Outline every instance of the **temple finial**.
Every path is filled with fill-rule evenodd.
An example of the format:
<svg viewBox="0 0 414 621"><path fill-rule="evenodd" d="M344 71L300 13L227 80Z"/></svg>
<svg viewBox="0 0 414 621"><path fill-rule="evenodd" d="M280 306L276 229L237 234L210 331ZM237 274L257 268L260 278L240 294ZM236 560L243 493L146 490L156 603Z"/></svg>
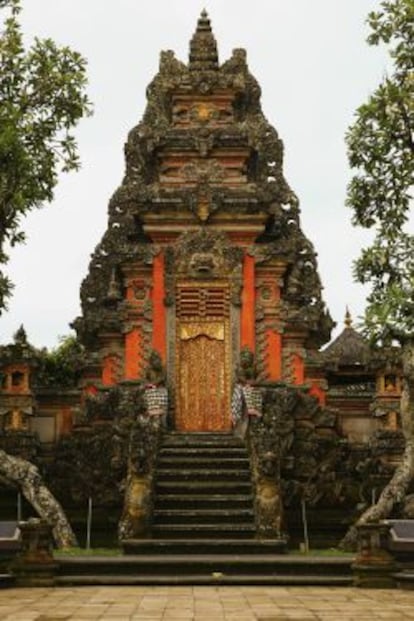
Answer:
<svg viewBox="0 0 414 621"><path fill-rule="evenodd" d="M197 28L190 42L189 66L190 70L202 72L207 71L216 71L218 68L218 61L217 44L213 34L209 17L206 9L203 9L197 23Z"/></svg>
<svg viewBox="0 0 414 621"><path fill-rule="evenodd" d="M345 320L344 321L346 328L348 328L352 327L352 319L348 306L346 306Z"/></svg>
<svg viewBox="0 0 414 621"><path fill-rule="evenodd" d="M13 336L15 345L16 344L22 345L26 345L28 344L27 337L27 333L22 323L19 328Z"/></svg>

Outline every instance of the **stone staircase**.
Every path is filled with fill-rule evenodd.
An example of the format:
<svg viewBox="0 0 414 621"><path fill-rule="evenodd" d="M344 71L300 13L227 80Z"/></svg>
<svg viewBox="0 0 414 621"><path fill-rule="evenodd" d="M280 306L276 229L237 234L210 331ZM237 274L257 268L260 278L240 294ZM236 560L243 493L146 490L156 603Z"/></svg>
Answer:
<svg viewBox="0 0 414 621"><path fill-rule="evenodd" d="M246 448L242 442L229 434L185 434L171 433L166 436L159 455L156 478L153 529L153 538L176 540L173 548L178 549L177 540L206 540L203 545L204 552L208 547L208 540L212 540L211 552L218 546L213 542L220 539L222 544L231 539L253 539L255 532L252 486L249 460ZM193 541L194 550L199 546Z"/></svg>
<svg viewBox="0 0 414 621"><path fill-rule="evenodd" d="M343 585L350 584L350 561L345 559L320 559L285 555L286 545L283 540L255 540L255 525L253 505L253 493L248 453L244 443L229 434L197 433L188 434L170 433L165 435L159 454L155 482L155 497L152 538L145 540L128 540L123 542L124 557L59 558L60 568L55 583L63 585L86 584L304 584Z"/></svg>

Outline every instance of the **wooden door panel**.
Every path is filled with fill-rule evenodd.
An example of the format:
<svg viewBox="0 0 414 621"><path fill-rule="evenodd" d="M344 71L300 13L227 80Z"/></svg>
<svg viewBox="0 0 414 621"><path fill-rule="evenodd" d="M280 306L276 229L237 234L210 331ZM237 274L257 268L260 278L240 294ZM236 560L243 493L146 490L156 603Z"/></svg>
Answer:
<svg viewBox="0 0 414 621"><path fill-rule="evenodd" d="M215 282L194 283L184 283L177 288L176 363L176 384L177 390L175 424L177 430L188 431L227 431L231 428L230 415L230 354L229 291L228 286Z"/></svg>
<svg viewBox="0 0 414 621"><path fill-rule="evenodd" d="M225 342L205 335L201 334L196 337L180 341L179 397L178 401L179 405L176 418L177 429L184 431L221 431L228 430L230 426L228 407L228 391L226 385L226 369Z"/></svg>

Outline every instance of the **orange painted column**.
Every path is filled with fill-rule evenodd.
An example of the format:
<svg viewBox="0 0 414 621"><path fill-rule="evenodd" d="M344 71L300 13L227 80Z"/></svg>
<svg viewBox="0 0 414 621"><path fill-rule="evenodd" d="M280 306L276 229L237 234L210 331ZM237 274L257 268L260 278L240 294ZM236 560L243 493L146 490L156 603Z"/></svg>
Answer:
<svg viewBox="0 0 414 621"><path fill-rule="evenodd" d="M272 329L268 329L266 333L266 357L268 377L270 381L276 381L281 379L282 375L282 339L281 334Z"/></svg>
<svg viewBox="0 0 414 621"><path fill-rule="evenodd" d="M298 354L294 354L292 358L293 372L293 376L294 384L299 385L304 385L304 361L302 357Z"/></svg>
<svg viewBox="0 0 414 621"><path fill-rule="evenodd" d="M142 356L142 339L140 330L138 328L134 328L125 335L125 379L138 379L140 372Z"/></svg>
<svg viewBox="0 0 414 621"><path fill-rule="evenodd" d="M159 353L164 363L166 359L166 310L164 301L165 297L164 267L165 267L164 255L161 253L153 258L153 287L152 292L153 314L152 348Z"/></svg>
<svg viewBox="0 0 414 621"><path fill-rule="evenodd" d="M245 253L243 267L243 287L242 296L241 319L241 336L240 334L241 347L247 347L253 352L255 352L255 258Z"/></svg>

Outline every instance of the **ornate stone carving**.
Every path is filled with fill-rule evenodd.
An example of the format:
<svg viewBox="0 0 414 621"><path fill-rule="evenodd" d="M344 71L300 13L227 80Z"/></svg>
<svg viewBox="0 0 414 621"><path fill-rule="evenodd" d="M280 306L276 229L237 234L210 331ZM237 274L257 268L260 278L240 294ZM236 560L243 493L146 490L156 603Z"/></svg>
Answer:
<svg viewBox="0 0 414 621"><path fill-rule="evenodd" d="M242 258L242 250L231 245L226 235L203 228L195 232L189 232L183 233L177 241L173 250L175 258L175 263L176 273L180 276L184 276L196 278L200 278L200 270L196 268L202 266L201 273L205 273L209 277L224 278L234 274L235 270L240 269Z"/></svg>

